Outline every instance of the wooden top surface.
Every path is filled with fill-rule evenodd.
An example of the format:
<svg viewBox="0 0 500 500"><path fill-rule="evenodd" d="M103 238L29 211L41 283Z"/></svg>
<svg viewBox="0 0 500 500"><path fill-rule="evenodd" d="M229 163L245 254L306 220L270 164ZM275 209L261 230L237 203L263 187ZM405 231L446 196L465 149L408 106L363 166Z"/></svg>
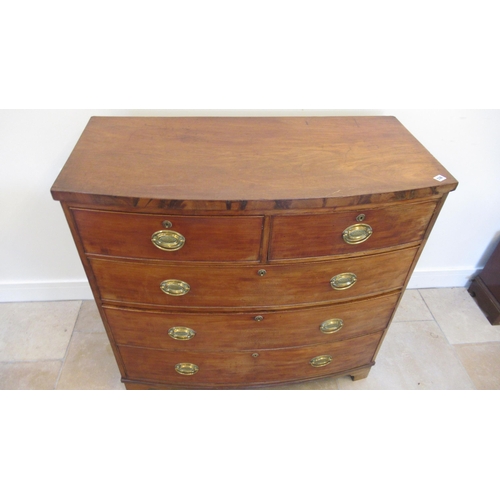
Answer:
<svg viewBox="0 0 500 500"><path fill-rule="evenodd" d="M178 205L191 200L203 200L207 209L211 202L242 202L265 201L289 203L295 200L323 200L323 206L331 205L332 200L365 198L369 195L384 195L378 199L405 198L410 192L417 196L419 191L436 194L453 190L458 183L421 144L393 117L178 118L92 117L52 188L53 199L64 201L86 201L98 204L103 200L115 199L118 203L131 200L140 207L159 199ZM434 179L438 174L447 178L442 181Z"/></svg>

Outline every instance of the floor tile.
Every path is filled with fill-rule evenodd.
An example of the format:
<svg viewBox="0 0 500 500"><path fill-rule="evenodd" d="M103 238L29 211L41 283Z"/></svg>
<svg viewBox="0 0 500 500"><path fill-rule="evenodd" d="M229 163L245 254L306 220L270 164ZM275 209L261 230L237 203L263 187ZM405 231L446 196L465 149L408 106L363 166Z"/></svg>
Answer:
<svg viewBox="0 0 500 500"><path fill-rule="evenodd" d="M272 390L338 390L337 380L333 378L325 378L302 382L277 386L266 388Z"/></svg>
<svg viewBox="0 0 500 500"><path fill-rule="evenodd" d="M66 301L62 302L0 303L0 361L29 361L63 359L80 309L81 301Z"/></svg>
<svg viewBox="0 0 500 500"><path fill-rule="evenodd" d="M500 341L493 343L467 344L456 345L455 347L457 354L463 365L467 370L477 389L492 390L496 390L500 389Z"/></svg>
<svg viewBox="0 0 500 500"><path fill-rule="evenodd" d="M393 320L394 322L405 321L413 321L432 320L434 319L418 290L406 290L400 303Z"/></svg>
<svg viewBox="0 0 500 500"><path fill-rule="evenodd" d="M81 306L74 330L76 332L90 333L101 332L106 332L96 304L94 300L86 300L88 301L83 301Z"/></svg>
<svg viewBox="0 0 500 500"><path fill-rule="evenodd" d="M500 341L500 326L492 326L488 321L480 309L472 298L468 293L466 288L441 288L439 289L422 289L420 292L438 324L448 339L450 343L455 344Z"/></svg>
<svg viewBox="0 0 500 500"><path fill-rule="evenodd" d="M399 389L403 390L414 389L475 389L474 385L467 372L459 360L455 352L435 322L429 321L392 323L376 359L376 364L371 370L367 378L354 382L348 377L338 378L339 389Z"/></svg>
<svg viewBox="0 0 500 500"><path fill-rule="evenodd" d="M61 375L56 389L77 390L89 390L100 389L104 390L125 389L125 387L120 381L121 376L106 334L101 332L91 333L75 332L72 337L67 356L61 372Z"/></svg>
<svg viewBox="0 0 500 500"><path fill-rule="evenodd" d="M21 362L8 363L0 362L0 390L49 390L54 389L62 363L63 361L55 360L53 361Z"/></svg>

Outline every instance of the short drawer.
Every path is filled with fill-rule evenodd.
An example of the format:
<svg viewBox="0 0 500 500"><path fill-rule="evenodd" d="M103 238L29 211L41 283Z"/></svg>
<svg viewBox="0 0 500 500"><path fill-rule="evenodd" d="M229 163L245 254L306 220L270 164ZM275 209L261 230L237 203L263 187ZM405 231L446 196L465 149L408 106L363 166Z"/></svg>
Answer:
<svg viewBox="0 0 500 500"><path fill-rule="evenodd" d="M251 216L197 217L122 213L80 209L73 209L74 218L86 252L92 254L137 258L156 259L171 261L259 261L262 236L263 217Z"/></svg>
<svg viewBox="0 0 500 500"><path fill-rule="evenodd" d="M217 386L228 387L240 385L250 386L267 383L280 382L318 378L372 364L376 349L382 336L382 332L335 343L297 348L228 352L172 351L123 346L118 347L124 362L127 379L131 380L156 382L181 386Z"/></svg>
<svg viewBox="0 0 500 500"><path fill-rule="evenodd" d="M330 214L298 215L281 215L273 217L270 242L269 259L276 260L337 255L374 250L418 241L422 239L436 206L435 202L396 205L377 209L349 211Z"/></svg>
<svg viewBox="0 0 500 500"><path fill-rule="evenodd" d="M228 265L210 266L121 261L95 258L90 259L102 299L121 302L182 307L254 307L293 305L340 301L369 294L380 293L402 287L418 248L407 248L402 250L361 257L334 259L328 261L299 264L272 264L264 266L238 266Z"/></svg>
<svg viewBox="0 0 500 500"><path fill-rule="evenodd" d="M359 300L343 304L293 310L275 311L261 311L257 310L247 313L192 313L131 310L107 306L104 307L107 320L110 324L116 344L174 350L228 350L263 349L293 347L340 341L385 329L400 295L398 293L366 300Z"/></svg>

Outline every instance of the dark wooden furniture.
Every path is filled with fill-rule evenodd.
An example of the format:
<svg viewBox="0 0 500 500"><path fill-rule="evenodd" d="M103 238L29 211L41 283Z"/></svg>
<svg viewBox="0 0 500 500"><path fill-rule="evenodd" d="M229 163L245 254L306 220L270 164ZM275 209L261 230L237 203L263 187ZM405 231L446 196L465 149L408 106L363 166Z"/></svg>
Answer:
<svg viewBox="0 0 500 500"><path fill-rule="evenodd" d="M255 387L349 374L354 380L367 376L413 269L448 193L458 185L456 181L394 117L230 118L125 118L92 117L52 188L52 196L62 204L125 383L127 388L226 388Z"/></svg>
<svg viewBox="0 0 500 500"><path fill-rule="evenodd" d="M500 244L498 244L482 271L472 281L468 289L469 293L474 299L485 315L489 322L493 325L500 325Z"/></svg>

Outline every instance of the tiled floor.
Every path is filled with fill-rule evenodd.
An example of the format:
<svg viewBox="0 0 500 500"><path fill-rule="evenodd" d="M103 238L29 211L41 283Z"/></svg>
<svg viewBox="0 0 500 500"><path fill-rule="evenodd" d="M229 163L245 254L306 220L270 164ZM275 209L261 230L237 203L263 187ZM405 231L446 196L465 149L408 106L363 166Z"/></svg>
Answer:
<svg viewBox="0 0 500 500"><path fill-rule="evenodd" d="M464 287L434 289L408 290L405 295L368 378L354 382L348 377L321 380L285 386L279 389L464 389L500 389L500 326L491 326ZM90 301L70 301L66 302L0 303L0 389L97 389L124 390L109 343L94 303Z"/></svg>

